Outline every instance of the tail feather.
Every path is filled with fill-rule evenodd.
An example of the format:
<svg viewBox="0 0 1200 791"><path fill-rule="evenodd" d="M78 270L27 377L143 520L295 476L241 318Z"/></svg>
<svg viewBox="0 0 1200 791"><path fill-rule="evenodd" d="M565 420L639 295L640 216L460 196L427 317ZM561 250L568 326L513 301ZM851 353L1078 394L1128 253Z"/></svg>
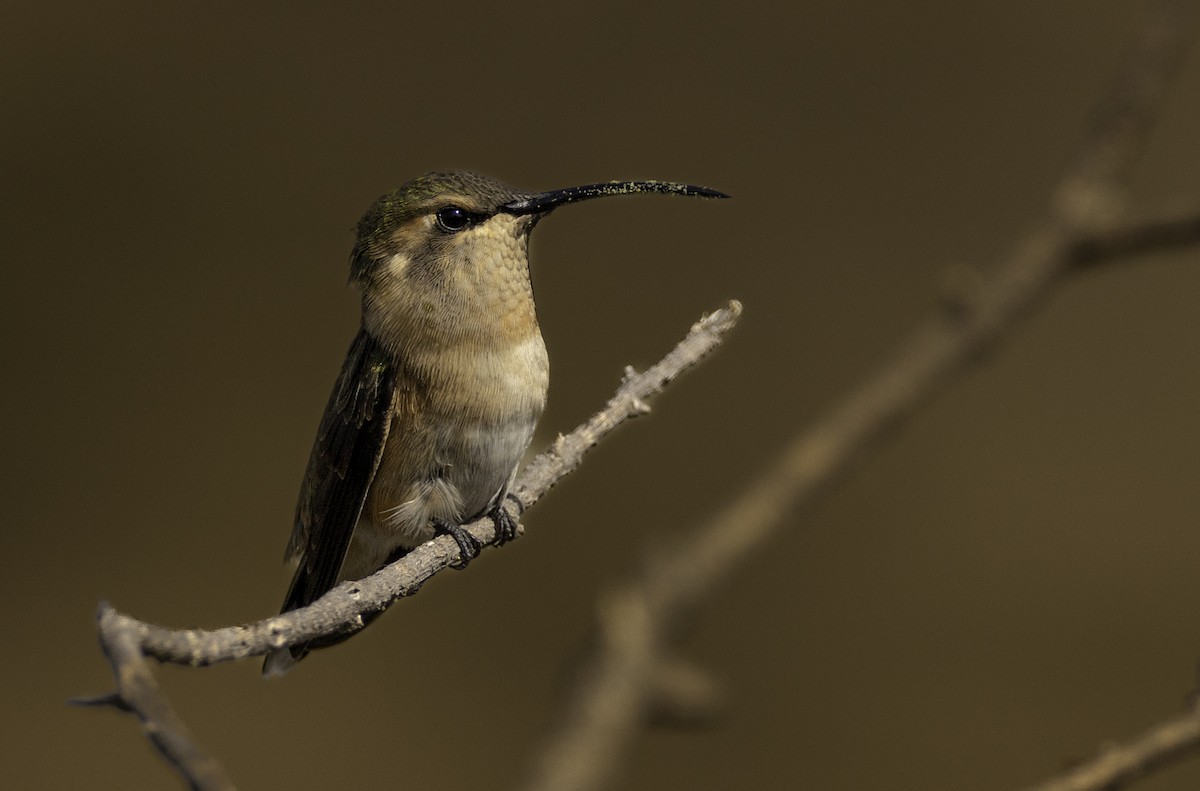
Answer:
<svg viewBox="0 0 1200 791"><path fill-rule="evenodd" d="M362 627L349 632L315 640L276 650L266 655L262 669L263 677L270 678L283 676L313 649L328 647L344 641L374 621L383 611L364 613L361 618ZM315 601L327 591L316 592L311 589L311 579L302 561L293 578L280 613L283 614L307 606ZM409 552L409 548L398 548L385 562L389 564L401 558Z"/></svg>
<svg viewBox="0 0 1200 791"><path fill-rule="evenodd" d="M281 649L267 654L263 664L262 673L265 679L284 676L308 652L306 648L296 654L292 652L296 649Z"/></svg>
<svg viewBox="0 0 1200 791"><path fill-rule="evenodd" d="M304 643L274 651L266 655L262 669L263 676L267 678L283 676L298 662L309 653L309 643ZM311 590L310 576L302 558L293 578L280 611L281 615L312 603L320 594L314 596Z"/></svg>

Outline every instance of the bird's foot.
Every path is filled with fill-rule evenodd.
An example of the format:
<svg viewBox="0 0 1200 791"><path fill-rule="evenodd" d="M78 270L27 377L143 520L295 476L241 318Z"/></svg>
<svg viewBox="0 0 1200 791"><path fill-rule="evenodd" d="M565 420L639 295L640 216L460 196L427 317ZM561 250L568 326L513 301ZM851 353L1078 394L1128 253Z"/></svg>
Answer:
<svg viewBox="0 0 1200 791"><path fill-rule="evenodd" d="M494 544L498 546L508 542L516 537L518 533L518 521L501 501L494 506L488 513L495 526L496 534ZM523 512L522 502L512 494L508 494L505 498L513 500L516 505L518 513Z"/></svg>
<svg viewBox="0 0 1200 791"><path fill-rule="evenodd" d="M458 569L464 569L481 551L482 545L479 541L460 525L451 524L442 520L434 519L433 524L435 535L447 535L453 538L459 547L460 561L451 567Z"/></svg>

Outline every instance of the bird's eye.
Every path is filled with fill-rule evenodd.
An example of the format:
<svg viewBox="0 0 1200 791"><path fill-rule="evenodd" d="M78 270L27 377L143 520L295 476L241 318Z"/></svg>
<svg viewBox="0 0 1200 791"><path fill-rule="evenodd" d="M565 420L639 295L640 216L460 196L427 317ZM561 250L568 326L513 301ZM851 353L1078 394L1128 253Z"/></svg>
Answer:
<svg viewBox="0 0 1200 791"><path fill-rule="evenodd" d="M473 214L458 206L449 206L438 211L435 216L438 226L443 230L450 233L456 233L465 229L471 225L475 219Z"/></svg>

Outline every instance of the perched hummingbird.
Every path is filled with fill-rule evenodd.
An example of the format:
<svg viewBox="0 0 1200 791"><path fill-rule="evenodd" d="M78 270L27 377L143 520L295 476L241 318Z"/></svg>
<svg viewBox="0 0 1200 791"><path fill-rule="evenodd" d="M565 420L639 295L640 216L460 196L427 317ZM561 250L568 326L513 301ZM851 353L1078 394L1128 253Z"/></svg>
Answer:
<svg viewBox="0 0 1200 791"><path fill-rule="evenodd" d="M299 561L282 612L309 605L340 581L364 578L439 533L454 536L464 566L481 548L459 525L486 513L495 521L499 543L514 537L517 526L503 504L546 401L549 362L535 313L527 256L529 235L538 221L557 206L597 197L647 192L718 198L728 197L708 188L657 181L617 181L531 194L471 172L436 172L420 176L377 200L360 220L350 262L350 281L362 295L362 321L322 418L301 489L286 559ZM280 675L315 646L301 645L268 654L263 674Z"/></svg>

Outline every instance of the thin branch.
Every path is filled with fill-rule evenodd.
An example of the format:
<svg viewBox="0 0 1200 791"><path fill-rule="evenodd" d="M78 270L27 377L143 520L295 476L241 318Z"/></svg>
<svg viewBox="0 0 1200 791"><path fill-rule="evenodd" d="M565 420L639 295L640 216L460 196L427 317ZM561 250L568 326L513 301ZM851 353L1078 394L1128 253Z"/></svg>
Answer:
<svg viewBox="0 0 1200 791"><path fill-rule="evenodd" d="M974 277L970 288L960 289L900 347L894 357L822 419L794 439L778 460L689 537L672 545L672 554L651 559L637 579L617 585L601 601L594 652L583 666L576 686L525 787L537 791L581 791L605 787L623 763L639 727L653 715L657 678L681 626L754 553L763 550L775 534L798 521L828 489L886 437L1011 330L1074 271L1113 252L1113 244L1095 244L1096 238L1108 238L1128 175L1157 116L1166 87L1187 42L1185 18L1190 16L1190 3L1161 3L1150 16L1129 66L1101 109L1073 167L1056 188L1048 215L989 276ZM1146 247L1196 241L1194 230L1181 240L1159 232Z"/></svg>
<svg viewBox="0 0 1200 791"><path fill-rule="evenodd" d="M1200 749L1200 706L1193 704L1188 711L1156 725L1130 744L1106 746L1096 757L1058 776L1026 789L1025 791L1112 791L1175 761L1179 760Z"/></svg>
<svg viewBox="0 0 1200 791"><path fill-rule="evenodd" d="M114 693L74 702L83 705L105 705L137 714L149 739L193 788L214 791L234 788L217 762L201 750L158 688L146 662L146 658L198 667L262 654L301 642L362 629L364 614L384 609L400 598L416 593L428 578L460 560L456 541L444 536L432 540L364 580L342 583L310 606L247 625L210 630L173 630L144 623L101 603L98 618L100 642L113 667L117 688ZM540 499L557 481L578 467L585 453L625 420L650 411L646 400L660 393L672 380L707 356L736 324L741 314L741 304L734 301L694 324L685 338L659 362L640 375L628 367L620 387L605 407L568 435L560 437L521 472L513 492L522 512ZM481 518L465 527L484 546L495 540L495 525L490 518Z"/></svg>

